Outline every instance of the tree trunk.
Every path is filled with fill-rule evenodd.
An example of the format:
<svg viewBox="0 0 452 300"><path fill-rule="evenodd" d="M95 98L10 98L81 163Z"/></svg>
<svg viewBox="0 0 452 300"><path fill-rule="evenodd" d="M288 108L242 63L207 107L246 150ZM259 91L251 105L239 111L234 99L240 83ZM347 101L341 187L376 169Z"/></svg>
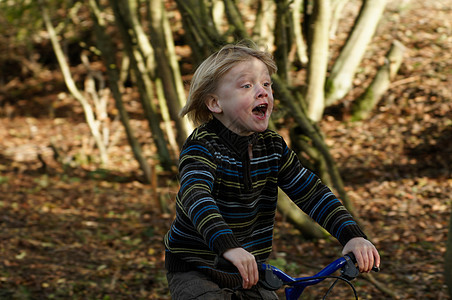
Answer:
<svg viewBox="0 0 452 300"><path fill-rule="evenodd" d="M223 0L224 2L225 9L226 13L230 26L232 26L234 37L236 40L240 40L249 38L249 35L246 30L240 12L235 3L233 0Z"/></svg>
<svg viewBox="0 0 452 300"><path fill-rule="evenodd" d="M331 0L332 2L332 6L331 4L332 10L332 16L330 24L329 35L330 39L332 39L336 37L336 33L341 15L343 9L348 0Z"/></svg>
<svg viewBox="0 0 452 300"><path fill-rule="evenodd" d="M274 56L277 63L278 69L278 74L282 80L287 82L289 79L289 65L288 54L291 47L290 36L290 24L288 21L288 17L289 5L287 0L275 0L276 6L276 10L275 37L275 49Z"/></svg>
<svg viewBox="0 0 452 300"><path fill-rule="evenodd" d="M185 32L185 37L192 50L192 54L195 64L199 64L219 46L225 44L226 40L217 32L213 21L205 23L203 23L210 14L205 10L205 6L200 6L198 0L175 0L179 11L180 11Z"/></svg>
<svg viewBox="0 0 452 300"><path fill-rule="evenodd" d="M264 45L268 47L268 49L273 49L275 41L274 30L275 25L273 21L275 18L275 4L273 1L263 0L259 0L256 15L256 20L254 25L252 34L253 40L257 42L260 45Z"/></svg>
<svg viewBox="0 0 452 300"><path fill-rule="evenodd" d="M156 75L160 77L168 108L170 117L174 121L176 129L176 139L179 147L183 147L182 146L189 133L192 129L186 118L183 119L179 117L179 112L182 106L181 105L184 101L185 96L180 76L180 72L177 63L170 64L175 58L174 47L168 48L167 38L170 38L172 44L172 35L165 35L165 21L166 17L163 2L153 0L149 6L150 32L152 37L151 42L155 51L155 58L157 65Z"/></svg>
<svg viewBox="0 0 452 300"><path fill-rule="evenodd" d="M325 105L328 106L343 98L350 90L352 86L352 80L361 61L369 43L373 36L378 23L384 10L387 0L365 0L362 6L358 17L354 27L345 45L334 64L326 84L326 94Z"/></svg>
<svg viewBox="0 0 452 300"><path fill-rule="evenodd" d="M167 142L165 141L163 132L160 126L160 118L152 101L154 97L153 96L152 82L141 52L134 45L138 38L136 35L136 28L134 28L130 17L130 9L126 0L109 0L110 4L113 9L115 20L120 32L126 53L130 58L132 70L134 70L136 82L140 95L141 102L150 128L151 130L153 139L156 145L160 161L164 169L170 169L172 165L171 157L167 147Z"/></svg>
<svg viewBox="0 0 452 300"><path fill-rule="evenodd" d="M90 5L95 27L95 32L97 39L97 43L99 48L102 53L102 57L107 68L107 77L109 78L110 86L115 102L116 107L119 113L121 121L124 127L129 144L131 147L135 158L139 164L144 176L144 180L146 183L150 183L152 178L151 168L144 156L143 156L140 144L135 137L132 127L130 126L129 117L123 103L119 84L120 80L120 76L115 59L114 46L110 38L106 33L104 22L100 15L100 10L96 0L89 0Z"/></svg>
<svg viewBox="0 0 452 300"><path fill-rule="evenodd" d="M314 3L312 26L312 40L311 49L315 49L315 51L310 51L308 66L308 86L306 95L306 99L308 102L308 109L307 114L310 119L317 122L322 118L324 109L324 91L325 79L327 70L329 41L328 33L329 29L329 21L331 16L330 5L330 0L318 0Z"/></svg>
<svg viewBox="0 0 452 300"><path fill-rule="evenodd" d="M63 75L64 80L69 91L82 106L85 116L86 121L90 129L92 135L99 150L102 164L106 164L108 160L108 156L106 147L104 143L92 108L85 97L77 87L72 76L67 62L53 26L50 19L47 7L43 1L39 1L40 4L44 22L48 32L55 54Z"/></svg>
<svg viewBox="0 0 452 300"><path fill-rule="evenodd" d="M110 119L108 115L108 104L110 96L109 90L106 86L104 77L101 71L95 70L92 69L90 63L87 53L87 51L82 51L81 56L81 60L83 64L87 70L87 74L84 83L84 87L85 93L88 97L92 101L94 109L99 132L103 143L108 150L110 139Z"/></svg>
<svg viewBox="0 0 452 300"><path fill-rule="evenodd" d="M212 0L211 11L211 15L217 32L221 34L224 33L225 24L224 20L225 14L225 8L224 4L222 0Z"/></svg>
<svg viewBox="0 0 452 300"><path fill-rule="evenodd" d="M137 43L139 50L136 52L138 57L137 60L141 60L140 54L143 56L144 64L141 73L147 74L143 81L148 82L146 92L152 100L153 93L150 80L154 80L157 92L157 98L159 99L160 113L167 136L169 147L173 149L173 153L176 154L179 147L174 134L175 129L172 125L171 117L166 112L168 111L167 104L165 100L165 96L163 93L159 93L162 85L160 80L156 79L157 75L156 74L158 69L157 62L160 58L157 54L158 50L154 50L139 20L137 13L139 10L137 6L137 0L128 0L129 9L124 10L130 13L129 14L130 19L136 38L137 36ZM175 95L174 90L172 90L171 96ZM160 4L156 1L153 1L153 3Z"/></svg>
<svg viewBox="0 0 452 300"><path fill-rule="evenodd" d="M405 48L403 44L396 40L395 40L386 57L384 65L379 69L373 81L363 94L353 102L352 109L352 120L355 121L361 120L367 118L370 113L388 89L391 82L397 73L402 62L405 51Z"/></svg>
<svg viewBox="0 0 452 300"><path fill-rule="evenodd" d="M298 58L302 65L304 65L308 63L307 49L306 44L304 41L302 30L301 16L301 12L303 0L294 0L293 5L293 11L292 11L294 39L294 43L296 47L296 51Z"/></svg>
<svg viewBox="0 0 452 300"><path fill-rule="evenodd" d="M182 107L186 104L186 96L184 84L182 78L178 59L175 48L175 43L172 32L171 25L169 21L168 16L165 11L163 5L163 23L162 23L164 35L168 52L168 57L170 66L172 71L173 79L178 96L177 98L179 101L179 106ZM190 133L194 129L190 122L189 123L188 118L184 118L185 123L185 132ZM215 32L218 34L216 30Z"/></svg>

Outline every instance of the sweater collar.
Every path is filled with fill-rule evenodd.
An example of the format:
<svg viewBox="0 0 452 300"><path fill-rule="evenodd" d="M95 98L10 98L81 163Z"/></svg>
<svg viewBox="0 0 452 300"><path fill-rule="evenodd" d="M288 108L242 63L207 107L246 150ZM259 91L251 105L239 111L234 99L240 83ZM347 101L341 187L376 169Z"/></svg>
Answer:
<svg viewBox="0 0 452 300"><path fill-rule="evenodd" d="M259 133L254 133L249 136L241 136L228 129L223 123L214 117L208 124L207 126L213 130L225 143L229 148L237 153L241 156L244 153L248 153L248 145L255 144Z"/></svg>

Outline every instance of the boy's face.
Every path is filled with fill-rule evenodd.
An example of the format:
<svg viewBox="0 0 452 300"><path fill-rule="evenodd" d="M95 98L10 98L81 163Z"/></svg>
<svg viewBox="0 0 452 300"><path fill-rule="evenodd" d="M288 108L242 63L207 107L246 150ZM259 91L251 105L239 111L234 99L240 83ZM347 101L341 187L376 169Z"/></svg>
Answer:
<svg viewBox="0 0 452 300"><path fill-rule="evenodd" d="M271 85L271 79L266 65L259 59L253 57L246 61L241 62L236 65L226 73L218 83L218 87L215 93L210 96L206 103L210 110L227 128L236 133L243 136L250 135L255 132L261 132L267 129L269 120L273 107L273 97Z"/></svg>

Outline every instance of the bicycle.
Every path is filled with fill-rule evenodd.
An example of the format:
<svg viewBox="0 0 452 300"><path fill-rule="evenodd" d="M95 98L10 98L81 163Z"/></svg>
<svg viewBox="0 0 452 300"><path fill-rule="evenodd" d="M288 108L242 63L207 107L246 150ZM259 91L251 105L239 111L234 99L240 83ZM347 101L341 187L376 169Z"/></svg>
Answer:
<svg viewBox="0 0 452 300"><path fill-rule="evenodd" d="M346 282L352 289L356 300L358 300L357 292L351 281L359 275L359 271L356 265L356 259L352 252L335 260L322 269L314 276L294 278L284 272L278 268L272 265L263 263L258 264L259 272L259 283L265 288L269 290L275 291L286 285L285 292L286 300L297 300L302 294L306 287L318 284L326 279L331 278L336 279L336 280L327 291L323 299L325 299L339 280ZM217 257L215 266L224 269L237 270L233 264L221 257ZM341 276L333 276L332 274L339 270L340 270ZM375 266L372 270L376 272L381 270Z"/></svg>

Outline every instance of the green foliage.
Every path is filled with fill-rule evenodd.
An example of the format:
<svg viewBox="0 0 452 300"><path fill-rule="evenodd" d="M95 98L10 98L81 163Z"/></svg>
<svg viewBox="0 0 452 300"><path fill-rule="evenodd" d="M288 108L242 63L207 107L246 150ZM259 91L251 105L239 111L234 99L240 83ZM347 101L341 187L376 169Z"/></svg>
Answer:
<svg viewBox="0 0 452 300"><path fill-rule="evenodd" d="M269 260L269 264L270 264L288 273L289 274L297 274L300 272L300 268L298 264L294 262L292 262L288 263L287 260L282 257L276 257L278 258Z"/></svg>
<svg viewBox="0 0 452 300"><path fill-rule="evenodd" d="M16 290L14 294L13 299L32 299L30 290L26 287L22 285L20 285L17 290Z"/></svg>
<svg viewBox="0 0 452 300"><path fill-rule="evenodd" d="M0 8L7 22L12 23L18 22L18 21L22 20L24 15L30 10L37 9L36 1L26 0L2 0L0 3Z"/></svg>
<svg viewBox="0 0 452 300"><path fill-rule="evenodd" d="M335 89L334 87L334 83L332 79L327 78L325 84L325 98L328 98L328 96L334 94Z"/></svg>
<svg viewBox="0 0 452 300"><path fill-rule="evenodd" d="M0 184L4 184L8 182L9 180L9 178L5 176L0 176Z"/></svg>
<svg viewBox="0 0 452 300"><path fill-rule="evenodd" d="M41 17L37 1L25 0L4 0L0 2L0 33L3 34L16 36L16 42L27 42L27 39L41 28L42 24Z"/></svg>
<svg viewBox="0 0 452 300"><path fill-rule="evenodd" d="M34 181L40 188L46 188L48 187L50 183L48 175L45 174L38 178L35 178Z"/></svg>
<svg viewBox="0 0 452 300"><path fill-rule="evenodd" d="M369 115L373 108L374 107L373 102L374 98L374 94L372 89L366 91L363 95L356 100L354 102L352 106L352 116L351 121L356 122L356 121L360 121L364 119Z"/></svg>
<svg viewBox="0 0 452 300"><path fill-rule="evenodd" d="M143 233L142 233L146 238L150 238L155 236L156 232L155 234L155 229L152 227L146 227L143 231Z"/></svg>

